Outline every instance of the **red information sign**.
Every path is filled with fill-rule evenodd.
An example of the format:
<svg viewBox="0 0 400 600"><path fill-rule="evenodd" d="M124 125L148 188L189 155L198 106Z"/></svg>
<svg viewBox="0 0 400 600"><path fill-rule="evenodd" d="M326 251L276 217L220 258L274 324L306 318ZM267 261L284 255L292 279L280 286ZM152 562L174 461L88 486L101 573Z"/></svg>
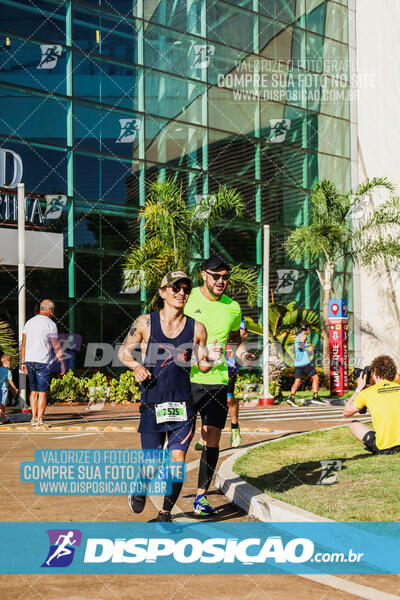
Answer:
<svg viewBox="0 0 400 600"><path fill-rule="evenodd" d="M341 396L345 392L349 390L348 381L348 323L347 319L339 318L329 318L329 325L330 361L330 379L331 393Z"/></svg>

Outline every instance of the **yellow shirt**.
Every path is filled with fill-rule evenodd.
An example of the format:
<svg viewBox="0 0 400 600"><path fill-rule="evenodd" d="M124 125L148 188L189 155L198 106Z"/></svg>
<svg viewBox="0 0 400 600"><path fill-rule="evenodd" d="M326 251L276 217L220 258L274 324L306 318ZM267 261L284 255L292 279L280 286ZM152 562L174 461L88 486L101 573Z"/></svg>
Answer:
<svg viewBox="0 0 400 600"><path fill-rule="evenodd" d="M354 401L354 405L359 409L366 405L371 415L373 426L376 433L376 444L379 450L383 450L395 446L400 445L400 385L393 381L382 380L378 383L363 390L357 395Z"/></svg>

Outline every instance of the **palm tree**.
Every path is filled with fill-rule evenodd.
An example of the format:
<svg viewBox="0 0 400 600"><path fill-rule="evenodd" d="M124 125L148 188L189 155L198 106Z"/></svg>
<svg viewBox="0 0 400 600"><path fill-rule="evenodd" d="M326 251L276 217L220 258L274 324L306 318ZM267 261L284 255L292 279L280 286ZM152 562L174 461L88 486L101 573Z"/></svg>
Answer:
<svg viewBox="0 0 400 600"><path fill-rule="evenodd" d="M302 322L308 322L312 330L319 334L321 333L320 318L316 311L309 309L295 308L296 303L294 301L286 305L278 303L269 303L269 339L273 346L273 352L278 359L287 366L292 366L294 359L294 342L300 326ZM245 317L246 326L249 332L259 335L263 335L263 329L262 324L257 323L249 317Z"/></svg>
<svg viewBox="0 0 400 600"><path fill-rule="evenodd" d="M11 358L12 368L14 368L18 363L18 346L15 340L13 332L8 323L0 320L0 350L2 353L9 354Z"/></svg>
<svg viewBox="0 0 400 600"><path fill-rule="evenodd" d="M192 257L201 256L203 235L206 229L212 229L223 216L229 216L236 219L242 217L244 204L239 193L235 190L220 186L217 193L206 197L194 207L188 207L182 194L182 188L173 178L163 182L159 180L149 183L149 192L145 204L139 213L138 219L143 221L145 232L145 239L142 244L138 243L129 252L125 265L124 287L144 285L148 294L147 308L153 309L156 291L162 278L167 271L183 270L193 277L198 273L200 260ZM257 274L255 270L243 268L239 265L231 268L230 289L233 293L240 291L245 292L250 306L255 306L257 295Z"/></svg>
<svg viewBox="0 0 400 600"><path fill-rule="evenodd" d="M304 225L291 232L286 243L286 251L290 259L296 261L303 260L307 258L318 260L324 275L317 267L316 271L323 290L323 348L324 386L329 387L330 376L329 355L328 304L332 293L333 279L335 272L335 266L340 260L355 259L357 253L356 236L351 224L352 209L359 204L361 197L380 187L386 188L391 193L395 187L385 178L374 178L359 185L356 189L343 194L339 193L334 183L328 180L324 180L317 184L312 193L311 202L312 221L310 225Z"/></svg>
<svg viewBox="0 0 400 600"><path fill-rule="evenodd" d="M269 303L269 340L271 345L269 371L270 382L274 382L274 397L281 398L281 379L282 373L287 366L293 366L294 360L294 342L300 326L302 322L307 321L310 325L311 329L320 334L321 330L320 325L320 318L317 312L307 309L295 309L295 301L286 305L277 303ZM259 335L263 335L263 326L249 317L245 317L246 327L249 332Z"/></svg>

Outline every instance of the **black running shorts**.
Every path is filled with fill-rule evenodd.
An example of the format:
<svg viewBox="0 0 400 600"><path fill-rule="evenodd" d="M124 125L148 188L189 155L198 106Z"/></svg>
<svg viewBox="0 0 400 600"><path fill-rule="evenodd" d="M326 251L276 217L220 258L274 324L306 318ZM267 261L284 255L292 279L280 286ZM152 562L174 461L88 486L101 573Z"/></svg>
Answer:
<svg viewBox="0 0 400 600"><path fill-rule="evenodd" d="M207 385L195 383L191 384L194 407L201 417L203 425L210 425L222 430L225 426L228 411L227 396L227 385Z"/></svg>
<svg viewBox="0 0 400 600"><path fill-rule="evenodd" d="M306 374L310 378L316 375L316 370L313 364L311 363L306 364L308 365L300 366L295 366L295 379L301 379L303 375L304 370Z"/></svg>
<svg viewBox="0 0 400 600"><path fill-rule="evenodd" d="M400 446L396 446L380 450L376 444L376 435L375 431L370 431L365 434L362 440L367 449L374 454L394 454L400 452Z"/></svg>

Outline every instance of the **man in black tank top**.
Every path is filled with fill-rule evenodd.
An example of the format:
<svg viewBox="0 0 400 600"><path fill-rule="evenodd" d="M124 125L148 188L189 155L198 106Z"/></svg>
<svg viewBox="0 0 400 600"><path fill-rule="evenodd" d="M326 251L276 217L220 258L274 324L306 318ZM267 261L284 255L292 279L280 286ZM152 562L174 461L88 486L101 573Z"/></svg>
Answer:
<svg viewBox="0 0 400 600"><path fill-rule="evenodd" d="M199 369L206 374L220 358L223 349L217 344L213 344L207 349L207 331L203 324L185 315L183 309L192 288L192 280L182 271L169 272L163 279L158 292L159 311L137 317L119 351L119 358L126 366L134 371L136 380L141 383L141 416L139 428L142 449L162 449L167 436L168 438L168 449L172 451L172 460L183 462L194 432L196 415L193 406L190 381L191 359L194 351ZM171 511L180 493L183 482L173 482L171 495L165 496L162 510L157 515L157 521L171 521ZM142 512L145 506L146 496L130 495L128 499L130 508L136 513ZM140 361L133 358L132 353L140 344Z"/></svg>

